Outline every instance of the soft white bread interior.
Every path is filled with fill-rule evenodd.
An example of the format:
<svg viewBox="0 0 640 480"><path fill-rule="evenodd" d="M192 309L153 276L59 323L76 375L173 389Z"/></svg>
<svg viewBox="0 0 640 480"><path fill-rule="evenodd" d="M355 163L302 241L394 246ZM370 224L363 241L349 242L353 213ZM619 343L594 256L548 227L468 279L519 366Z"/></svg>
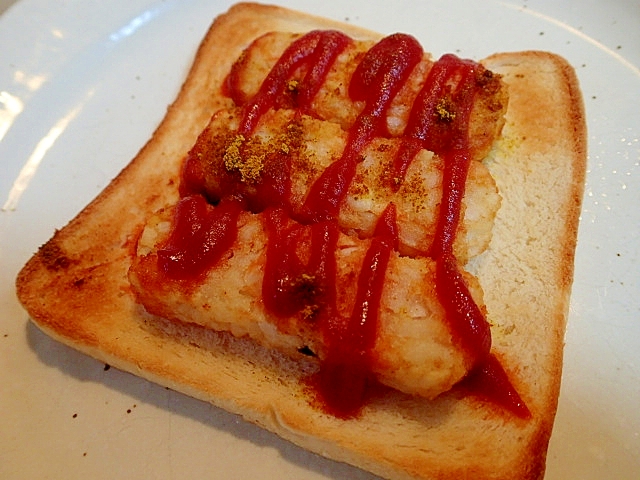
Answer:
<svg viewBox="0 0 640 480"><path fill-rule="evenodd" d="M136 238L150 213L177 200L181 160L216 110L231 107L231 101L222 95L221 85L231 65L249 42L262 33L275 30L299 32L332 27L358 38L380 38L376 33L277 7L240 3L216 19L200 47L182 90L153 136L135 158L99 196L37 252L20 273L17 282L18 296L35 323L49 335L106 363L203 400L240 415L309 450L392 479L472 478L477 479L534 479L543 477L547 446L554 420L561 377L563 340L573 273L573 259L585 171L586 139L582 100L574 71L563 59L545 52L500 53L481 62L502 77L509 88L509 103L502 135L485 162L494 177L503 199L496 221L490 248L468 266L482 284L486 307L493 324L493 349L532 414L528 420L509 416L456 389L429 402L391 390L373 398L356 419L342 420L319 411L309 402L303 378L310 367L247 340L195 326L150 317L136 302L127 277Z"/></svg>

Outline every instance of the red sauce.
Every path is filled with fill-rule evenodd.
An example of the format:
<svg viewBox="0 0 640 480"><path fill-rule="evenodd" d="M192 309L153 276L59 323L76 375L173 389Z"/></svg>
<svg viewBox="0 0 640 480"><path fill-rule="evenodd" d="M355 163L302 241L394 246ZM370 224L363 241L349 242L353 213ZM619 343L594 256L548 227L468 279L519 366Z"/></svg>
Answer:
<svg viewBox="0 0 640 480"><path fill-rule="evenodd" d="M342 157L329 166L312 186L300 211L291 213L283 201L290 172L285 168L249 199L233 189L226 192L218 206L212 207L200 196L186 197L178 207L174 229L160 256L160 267L172 278L195 278L216 263L231 246L237 235L236 219L240 209L255 204L256 211L262 211L268 236L268 244L262 294L265 307L279 319L297 315L317 323L322 334L327 354L313 383L326 410L340 417L356 416L365 401L367 388L371 382L370 355L375 343L379 308L389 259L398 242L395 206L389 205L379 220L361 267L353 310L350 317L339 315L336 303L336 251L339 234L337 218L341 204L352 181L363 150L373 137L388 135L386 120L390 104L424 54L416 39L397 33L385 38L368 51L354 72L349 88L349 97L365 105L349 132ZM453 254L453 247L470 159L468 134L470 110L473 104L475 63L447 54L435 63L413 108L394 167L397 177L402 179L415 154L422 148L427 148L444 158L443 195L434 244L429 254L436 260L436 290L455 339L465 350L476 367L466 381L485 396L497 402L517 396L496 359L489 355L491 341L489 325L468 290ZM267 109L281 107L291 100L285 88L292 77L306 68L303 80L298 83L295 108L307 113L333 62L351 40L335 31L314 31L293 42L267 76L257 95L245 103L239 133L249 136ZM183 177L187 192L197 191L204 172L190 171L188 162ZM230 97L240 100L238 72L233 69L226 84Z"/></svg>
<svg viewBox="0 0 640 480"><path fill-rule="evenodd" d="M261 171L259 181L248 185L239 180L238 172L230 172L224 169L216 173L217 177L216 188L207 188L207 163L201 161L201 157L206 157L216 150L212 145L213 141L209 136L209 132L205 131L198 139L184 160L180 188L180 196L188 196L197 194L205 196L210 203L215 204L225 198L232 197L243 202L247 210L256 213L261 212L269 207L275 206L290 209L291 177L291 170L290 155L282 151L270 151L266 163L270 166ZM246 146L242 143L238 148L240 157L246 155Z"/></svg>
<svg viewBox="0 0 640 480"><path fill-rule="evenodd" d="M257 94L244 107L244 115L237 133L247 136L254 130L262 115L272 107L278 107L288 82L299 67L308 67L306 75L296 88L297 94L298 107L304 111L308 110L315 95L321 87L334 61L337 57L352 40L341 32L333 31L313 31L304 35L292 43L281 56L263 82ZM226 82L229 93L232 99L237 100L241 97L237 73L233 68Z"/></svg>
<svg viewBox="0 0 640 480"><path fill-rule="evenodd" d="M478 65L474 62L462 60L453 55L444 55L432 67L423 87L414 103L405 132L403 143L394 161L395 178L403 178L410 163L420 149L425 148L444 158L443 189L435 236L429 255L436 260L436 292L446 312L446 317L456 342L464 347L473 365L481 361L489 354L491 343L490 327L471 295L458 269L458 265L453 253L453 245L458 227L470 160L469 141L469 122L475 91L475 75Z"/></svg>
<svg viewBox="0 0 640 480"><path fill-rule="evenodd" d="M203 185L205 181L206 173L201 164L196 161L197 156L202 147L203 140L203 133L198 138L195 145L187 154L183 162L181 174L181 181L179 187L179 193L181 197L187 197L185 196L205 194Z"/></svg>
<svg viewBox="0 0 640 480"><path fill-rule="evenodd" d="M439 299L446 312L446 319L456 343L464 348L474 365L484 360L489 353L491 346L491 333L489 325L480 309L473 299L465 282L459 271L457 263L454 257L449 253L439 257L436 261L436 292Z"/></svg>
<svg viewBox="0 0 640 480"><path fill-rule="evenodd" d="M415 100L403 138L403 144L394 162L394 177L403 179L411 162L420 149L426 149L441 155L453 148L460 150L467 150L469 116L474 94L473 79L477 64L467 60L462 60L448 53L434 63L421 90Z"/></svg>
<svg viewBox="0 0 640 480"><path fill-rule="evenodd" d="M395 205L390 204L383 213L378 222L373 238L363 261L358 281L358 286L353 313L346 327L345 335L340 335L338 340L348 340L350 350L360 356L367 356L375 344L377 328L378 314L387 268L391 253L398 246L398 234Z"/></svg>
<svg viewBox="0 0 640 480"><path fill-rule="evenodd" d="M176 207L175 216L170 235L165 245L158 252L158 260L160 269L170 278L178 280L196 280L204 273L213 267L231 247L235 241L237 234L237 219L241 209L240 205L234 201L226 201L215 207L208 204L204 197L197 195L182 198Z"/></svg>
<svg viewBox="0 0 640 480"><path fill-rule="evenodd" d="M378 313L388 265L391 253L398 245L398 235L395 205L390 204L379 219L373 238L364 258L358 280L358 286L352 313L349 318L341 318L336 314L326 317L321 325L327 350L327 355L314 382L319 396L325 408L335 416L346 418L356 415L362 406L367 394L367 388L373 380L371 372L371 352L375 344L378 325Z"/></svg>
<svg viewBox="0 0 640 480"><path fill-rule="evenodd" d="M491 354L486 359L479 367L475 369L461 382L460 387L473 395L507 410L519 417L525 419L531 418L531 412L516 390L513 386L500 362L495 355Z"/></svg>
<svg viewBox="0 0 640 480"><path fill-rule="evenodd" d="M309 225L304 225L291 221L283 209L273 209L265 213L268 240L267 255L263 283L262 295L265 306L268 310L280 317L287 317L301 312L306 308L314 308L306 314L313 321L333 315L336 310L335 303L335 287L336 273L335 252L339 234L337 222L325 222ZM304 256L298 251L300 243L309 248Z"/></svg>
<svg viewBox="0 0 640 480"><path fill-rule="evenodd" d="M306 221L317 221L335 218L355 174L362 150L373 137L387 134L386 115L394 97L406 82L412 70L421 60L423 53L421 46L412 36L396 34L385 38L369 50L354 72L349 88L349 95L355 101L365 101L364 108L349 131L345 149L340 159L331 164L312 186L301 210L301 217Z"/></svg>

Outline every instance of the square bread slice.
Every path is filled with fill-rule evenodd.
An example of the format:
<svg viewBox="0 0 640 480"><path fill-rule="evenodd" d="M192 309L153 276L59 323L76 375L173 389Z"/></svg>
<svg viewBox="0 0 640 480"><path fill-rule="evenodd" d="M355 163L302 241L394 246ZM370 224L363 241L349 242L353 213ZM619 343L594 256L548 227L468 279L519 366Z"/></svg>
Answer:
<svg viewBox="0 0 640 480"><path fill-rule="evenodd" d="M343 418L325 411L311 400L307 378L316 367L314 358L296 358L247 338L194 323L151 315L140 303L128 276L138 250L138 239L155 212L179 202L183 161L216 112L235 108L224 81L250 42L269 32L304 33L332 28L356 39L377 43L383 36L357 27L274 6L240 3L216 18L201 44L181 90L152 137L125 169L81 212L36 252L17 277L17 295L35 324L52 337L106 363L228 410L309 450L337 461L347 462L388 479L538 479L544 476L546 453L556 411L561 378L563 342L573 275L573 262L586 165L586 131L582 99L576 76L569 64L557 55L537 51L498 53L479 62L499 76L509 91L503 126L481 164L490 172L501 199L486 250L470 257L464 268L477 279L483 294L483 310L491 325L491 353L498 360L529 411L525 416L506 414L463 388L455 387L430 399L386 387L370 397L357 415Z"/></svg>

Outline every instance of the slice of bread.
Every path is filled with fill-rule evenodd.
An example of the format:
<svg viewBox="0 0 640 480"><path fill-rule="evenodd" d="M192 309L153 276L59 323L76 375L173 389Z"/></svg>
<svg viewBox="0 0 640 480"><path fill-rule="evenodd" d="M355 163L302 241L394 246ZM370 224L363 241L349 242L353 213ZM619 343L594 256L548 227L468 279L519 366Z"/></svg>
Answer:
<svg viewBox="0 0 640 480"><path fill-rule="evenodd" d="M377 40L381 36L361 29L277 7L240 3L216 19L202 43L181 92L147 145L104 191L32 257L17 278L18 296L35 323L50 336L106 363L203 400L237 414L305 448L338 461L344 461L389 479L536 479L544 477L545 458L556 409L561 376L563 341L573 274L573 260L586 163L586 134L581 95L573 69L560 57L544 52L500 53L481 61L486 67L502 76L509 89L509 104L502 134L484 163L492 173L502 197L489 248L467 266L481 283L493 337L492 349L530 411L531 418L513 417L457 387L431 401L389 390L372 398L357 417L344 420L322 412L310 402L304 378L313 367L304 360L294 360L251 341L195 325L151 317L136 301L127 277L139 233L152 212L177 201L181 161L216 110L232 107L232 101L223 95L222 84L234 61L253 38L270 31L306 32L315 29L338 29L353 37Z"/></svg>

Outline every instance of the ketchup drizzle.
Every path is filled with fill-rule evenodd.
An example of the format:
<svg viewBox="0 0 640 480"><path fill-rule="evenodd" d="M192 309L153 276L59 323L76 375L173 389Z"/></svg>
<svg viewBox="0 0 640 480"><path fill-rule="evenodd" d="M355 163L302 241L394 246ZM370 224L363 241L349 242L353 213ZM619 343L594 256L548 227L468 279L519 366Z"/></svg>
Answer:
<svg viewBox="0 0 640 480"><path fill-rule="evenodd" d="M475 91L475 76L477 64L449 54L440 58L432 67L411 111L403 143L394 161L394 178L403 179L410 163L420 149L429 149L444 159L444 166L442 186L442 196L434 240L428 255L436 260L436 292L446 312L446 317L456 341L463 346L473 366L488 356L491 346L491 336L489 324L473 299L459 271L453 252L453 245L458 227L470 160L469 141L469 122Z"/></svg>
<svg viewBox="0 0 640 480"><path fill-rule="evenodd" d="M524 419L529 419L532 415L526 404L521 398L511 383L503 367L498 359L494 354L490 354L486 360L477 368L471 371L469 374L460 384L461 389L465 390L470 394L505 408L518 417Z"/></svg>
<svg viewBox="0 0 640 480"><path fill-rule="evenodd" d="M486 318L475 302L461 274L453 252L453 247L458 227L470 161L469 123L475 90L475 76L478 65L473 62L461 60L453 55L444 55L433 67L423 88L414 104L406 132L408 139L401 148L395 159L395 175L403 179L408 166L420 147L428 149L444 158L442 201L440 207L434 240L428 255L436 260L436 293L443 307L455 341L464 348L473 368L463 382L463 386L472 394L499 405L522 418L529 418L531 413L511 383L497 358L491 352L491 330Z"/></svg>
<svg viewBox="0 0 640 480"><path fill-rule="evenodd" d="M446 312L446 319L449 324L455 342L462 346L474 365L484 360L488 356L491 346L491 334L490 327L483 314L473 299L465 282L459 271L457 262L451 253L441 255L436 260L436 292L439 299Z"/></svg>
<svg viewBox="0 0 640 480"><path fill-rule="evenodd" d="M390 204L384 211L377 224L374 235L363 262L359 277L354 309L348 325L347 337L352 341L352 348L361 355L367 355L375 343L379 308L387 269L392 250L397 249L398 241L398 231L396 221L396 210L394 204Z"/></svg>
<svg viewBox="0 0 640 480"><path fill-rule="evenodd" d="M305 65L311 67L298 87L298 107L304 110L308 110L313 98L320 88L333 63L337 57L351 41L349 37L338 31L315 31L309 32L292 43L284 52L263 82L257 94L244 106L244 115L238 129L239 134L247 136L251 134L262 116L268 109L277 106L278 101L285 89L287 82L297 69ZM232 69L232 73L227 81L231 97L236 99L240 97L238 84L239 80Z"/></svg>
<svg viewBox="0 0 640 480"><path fill-rule="evenodd" d="M346 194L354 176L361 152L370 140L375 136L388 134L386 123L386 114L393 99L405 83L414 67L420 62L423 52L421 46L413 37L403 34L395 34L384 38L369 50L354 72L349 88L349 94L352 100L365 102L364 108L349 131L345 149L340 159L331 164L313 184L301 209L301 217L307 221L329 220L336 217L339 211L340 205Z"/></svg>
<svg viewBox="0 0 640 480"><path fill-rule="evenodd" d="M266 308L279 317L289 317L311 307L307 314L309 320L316 321L320 318L333 315L336 310L335 303L335 283L336 273L335 252L340 230L335 222L323 222L308 226L290 221L288 215L283 209L272 209L264 213L268 237L267 255L263 282L262 295ZM308 238L310 254L307 263L298 256L297 245Z"/></svg>
<svg viewBox="0 0 640 480"><path fill-rule="evenodd" d="M389 204L378 221L373 238L363 261L358 280L358 286L353 309L350 318L341 318L336 314L326 318L322 325L324 340L328 348L326 357L314 382L319 396L326 409L335 416L342 418L348 418L357 414L365 401L368 387L374 380L371 373L371 352L375 344L378 326L378 313L388 265L392 251L398 247L398 234L395 205Z"/></svg>
<svg viewBox="0 0 640 480"><path fill-rule="evenodd" d="M473 75L477 66L474 62L460 59L456 55L446 54L434 63L421 90L416 98L404 133L402 145L394 161L394 178L398 178L397 187L401 183L411 162L421 148L441 154L453 148L460 150L468 150L468 126L470 110L473 104Z"/></svg>
<svg viewBox="0 0 640 480"><path fill-rule="evenodd" d="M231 200L223 202L216 207L209 205L201 195L195 195L182 198L176 207L174 220L170 234L166 243L158 252L158 258L159 268L170 278L177 280L197 280L201 275L214 266L231 247L237 238L237 219L242 207L239 203Z"/></svg>
<svg viewBox="0 0 640 480"><path fill-rule="evenodd" d="M288 195L289 170L285 169L264 188L257 188L250 201L232 188L226 190L217 206L208 205L203 196L191 194L199 191L198 183L204 181L204 172L191 171L187 160L182 181L186 186L180 193L188 195L178 204L173 230L165 246L159 252L159 266L170 278L194 280L218 262L236 239L238 213L247 206L255 205L263 214L268 240L262 295L266 309L280 319L302 314L306 320L317 322L326 347L326 356L313 382L325 408L336 416L345 418L357 415L365 400L367 387L373 379L371 372L371 351L375 344L380 303L390 256L399 247L395 205L390 204L380 218L361 266L353 309L349 317L340 316L336 303L336 251L340 232L337 221L340 206L352 181L363 150L374 136L389 136L386 119L391 103L423 56L422 48L412 36L396 34L383 39L368 51L354 73L349 88L350 99L364 102L364 108L349 131L343 156L328 167L312 186L299 212L292 212L284 197ZM443 306L455 340L464 348L475 368L463 383L472 390L523 417L526 407L510 383L499 362L490 352L491 340L489 325L470 294L453 253L453 248L470 159L468 129L475 88L474 82L477 64L446 54L434 64L414 104L393 168L395 187L399 187L411 162L420 149L429 149L444 159L443 191L435 238L429 254L436 262L436 292ZM334 61L351 40L342 33L334 31L313 31L299 38L290 45L266 77L257 94L244 104L238 134L249 137L262 117L270 108L281 108L289 80L303 67L308 69L296 89L296 107L300 113L310 113L313 98L321 87ZM241 104L238 72L234 66L226 82L229 95ZM306 255L299 255L298 244L308 242Z"/></svg>

